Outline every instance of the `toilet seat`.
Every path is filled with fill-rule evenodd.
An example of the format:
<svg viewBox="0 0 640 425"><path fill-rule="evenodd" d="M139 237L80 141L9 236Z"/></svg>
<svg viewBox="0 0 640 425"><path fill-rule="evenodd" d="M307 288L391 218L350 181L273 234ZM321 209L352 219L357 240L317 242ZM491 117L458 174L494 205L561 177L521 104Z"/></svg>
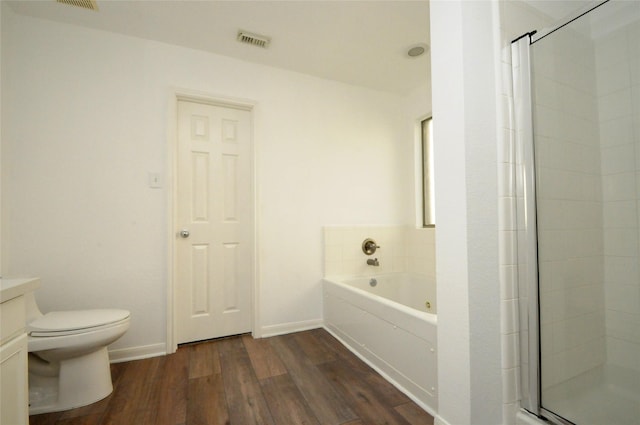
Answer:
<svg viewBox="0 0 640 425"><path fill-rule="evenodd" d="M50 337L70 335L83 333L95 330L122 322L128 320L130 315L129 311L117 309L96 309L92 310L63 311L49 312L28 324L27 329L29 336L36 337Z"/></svg>

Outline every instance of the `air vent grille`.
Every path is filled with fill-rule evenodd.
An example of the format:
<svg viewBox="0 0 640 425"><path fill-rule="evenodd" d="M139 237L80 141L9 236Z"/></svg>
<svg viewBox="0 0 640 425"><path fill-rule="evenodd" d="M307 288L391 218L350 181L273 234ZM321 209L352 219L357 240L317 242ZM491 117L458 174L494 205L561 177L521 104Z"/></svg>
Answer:
<svg viewBox="0 0 640 425"><path fill-rule="evenodd" d="M244 31L238 31L237 40L241 42L263 48L267 48L271 40L269 37L264 36L251 33Z"/></svg>
<svg viewBox="0 0 640 425"><path fill-rule="evenodd" d="M96 11L98 10L98 6L97 5L96 0L55 0L59 3L92 10Z"/></svg>

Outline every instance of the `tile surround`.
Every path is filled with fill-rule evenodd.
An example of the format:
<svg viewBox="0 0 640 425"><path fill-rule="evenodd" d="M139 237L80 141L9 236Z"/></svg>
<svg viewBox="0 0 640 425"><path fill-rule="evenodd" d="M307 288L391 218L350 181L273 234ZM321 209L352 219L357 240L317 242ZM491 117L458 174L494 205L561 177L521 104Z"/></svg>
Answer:
<svg viewBox="0 0 640 425"><path fill-rule="evenodd" d="M324 276L366 276L373 273L406 272L421 274L435 279L435 228L414 228L406 226L328 226L323 228L324 236ZM368 256L362 252L361 245L366 238L373 238L380 247L375 254ZM379 266L370 266L365 263L369 258L378 258Z"/></svg>
<svg viewBox="0 0 640 425"><path fill-rule="evenodd" d="M597 85L602 162L604 201L604 288L606 355L608 363L640 371L640 336L637 331L640 320L640 275L638 271L640 233L640 182L638 171L640 167L640 105L633 96L639 92L637 73L638 56L640 43L636 37L640 34L640 23L634 23L600 39L595 42L595 61L597 69Z"/></svg>

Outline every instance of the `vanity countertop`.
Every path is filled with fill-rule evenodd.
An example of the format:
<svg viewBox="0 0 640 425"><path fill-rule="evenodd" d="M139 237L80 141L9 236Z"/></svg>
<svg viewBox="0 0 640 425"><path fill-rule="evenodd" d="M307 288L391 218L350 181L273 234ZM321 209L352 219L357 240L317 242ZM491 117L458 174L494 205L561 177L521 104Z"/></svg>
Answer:
<svg viewBox="0 0 640 425"><path fill-rule="evenodd" d="M40 278L0 278L0 302L4 302L29 292L34 291L40 286Z"/></svg>

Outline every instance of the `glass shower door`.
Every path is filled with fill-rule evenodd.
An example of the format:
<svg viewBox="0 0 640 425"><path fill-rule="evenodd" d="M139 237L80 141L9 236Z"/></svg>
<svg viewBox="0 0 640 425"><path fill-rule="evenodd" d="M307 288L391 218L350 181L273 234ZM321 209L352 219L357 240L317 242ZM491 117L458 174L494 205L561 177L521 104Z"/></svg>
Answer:
<svg viewBox="0 0 640 425"><path fill-rule="evenodd" d="M579 424L640 424L640 78L640 2L616 1L612 0L558 29L532 39L530 49L533 128L533 155L535 182L535 219L537 230L537 277L539 362L537 373L540 411L558 421Z"/></svg>

